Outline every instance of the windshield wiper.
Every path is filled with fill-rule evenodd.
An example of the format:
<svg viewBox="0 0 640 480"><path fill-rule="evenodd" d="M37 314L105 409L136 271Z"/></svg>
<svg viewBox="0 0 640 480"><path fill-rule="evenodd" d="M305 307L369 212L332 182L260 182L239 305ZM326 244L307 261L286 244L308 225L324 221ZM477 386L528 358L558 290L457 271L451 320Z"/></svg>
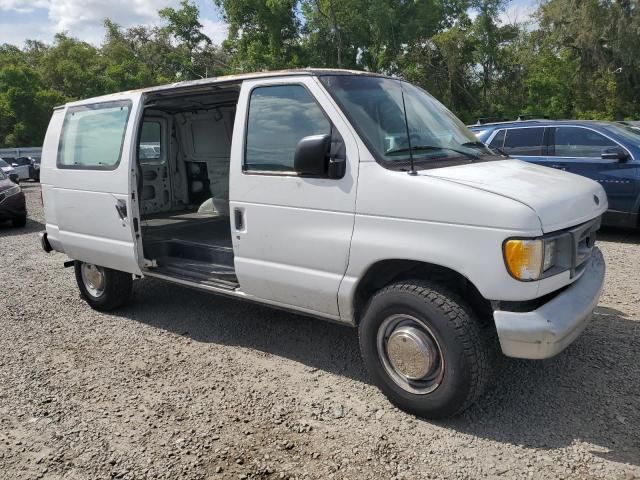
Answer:
<svg viewBox="0 0 640 480"><path fill-rule="evenodd" d="M480 141L472 141L461 144L463 146L472 148L475 147L481 147L490 150L494 150L498 152L500 154L504 156L508 156L503 150L497 147L487 145Z"/></svg>
<svg viewBox="0 0 640 480"><path fill-rule="evenodd" d="M483 142L479 141L471 141L463 143L462 142L461 146L473 148L474 147L480 147L485 148L487 147Z"/></svg>
<svg viewBox="0 0 640 480"><path fill-rule="evenodd" d="M410 152L422 150L445 150L452 151L464 156L478 160L479 158L478 156L471 153L459 150L453 148L435 145L412 145L411 148L407 147L392 149L385 152L385 155Z"/></svg>

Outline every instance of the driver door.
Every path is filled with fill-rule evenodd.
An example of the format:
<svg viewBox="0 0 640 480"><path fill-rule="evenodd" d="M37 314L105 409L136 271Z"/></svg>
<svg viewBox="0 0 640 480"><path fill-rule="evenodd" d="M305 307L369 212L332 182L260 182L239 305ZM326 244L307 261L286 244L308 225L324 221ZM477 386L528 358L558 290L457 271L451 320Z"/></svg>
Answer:
<svg viewBox="0 0 640 480"><path fill-rule="evenodd" d="M245 81L242 87L235 121L230 170L230 202L235 271L242 291L246 294L301 310L339 318L338 291L348 265L349 251L355 216L356 190L359 158L355 137L334 104L314 77L309 76L291 77ZM301 138L320 134L332 136L332 154L346 157L346 171L340 179L324 176L300 176L293 169L294 153Z"/></svg>
<svg viewBox="0 0 640 480"><path fill-rule="evenodd" d="M623 161L616 159L603 159L601 156L604 150L615 147L623 148L613 140L589 128L574 126L559 126L553 128L549 140L549 154L550 162L557 168L576 174L590 178L600 183L607 194L610 210L617 211L628 211L634 203L637 195L636 184L637 165L633 162Z"/></svg>

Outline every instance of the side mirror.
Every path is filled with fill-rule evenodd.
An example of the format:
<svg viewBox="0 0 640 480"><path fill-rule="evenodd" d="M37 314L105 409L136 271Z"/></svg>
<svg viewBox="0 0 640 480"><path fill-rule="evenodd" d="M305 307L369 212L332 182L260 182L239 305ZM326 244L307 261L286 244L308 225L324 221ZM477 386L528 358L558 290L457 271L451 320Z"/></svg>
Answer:
<svg viewBox="0 0 640 480"><path fill-rule="evenodd" d="M629 155L626 151L619 147L613 147L602 150L601 157L604 160L610 160L623 161L627 160Z"/></svg>
<svg viewBox="0 0 640 480"><path fill-rule="evenodd" d="M19 183L19 175L16 173L11 173L8 175L10 180L11 181L17 184Z"/></svg>
<svg viewBox="0 0 640 480"><path fill-rule="evenodd" d="M329 162L328 171L328 178L337 179L341 178L345 175L346 169L346 160L343 158L339 158L331 158Z"/></svg>
<svg viewBox="0 0 640 480"><path fill-rule="evenodd" d="M294 170L301 175L324 176L328 173L329 158L331 145L331 135L313 135L302 138L297 145L294 157Z"/></svg>

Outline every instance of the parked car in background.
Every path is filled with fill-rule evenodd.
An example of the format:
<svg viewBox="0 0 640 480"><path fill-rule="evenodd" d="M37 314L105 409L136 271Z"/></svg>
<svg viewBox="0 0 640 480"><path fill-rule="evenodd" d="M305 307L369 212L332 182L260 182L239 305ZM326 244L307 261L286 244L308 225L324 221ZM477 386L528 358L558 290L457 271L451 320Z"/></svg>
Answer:
<svg viewBox="0 0 640 480"><path fill-rule="evenodd" d="M23 157L29 161L29 178L34 181L39 182L40 178L40 157Z"/></svg>
<svg viewBox="0 0 640 480"><path fill-rule="evenodd" d="M28 157L23 157L13 158L3 157L3 159L13 167L18 175L20 180L26 180L30 179L30 172L31 162Z"/></svg>
<svg viewBox="0 0 640 480"><path fill-rule="evenodd" d="M4 172L0 170L0 222L11 221L14 227L25 227L27 215L25 198L24 194L19 186L10 180Z"/></svg>
<svg viewBox="0 0 640 480"><path fill-rule="evenodd" d="M591 121L527 120L525 121L503 122L470 126L480 141L515 158L588 177L600 183L608 195L609 207L603 218L603 224L630 227L639 227L640 197L640 132L632 127L614 122Z"/></svg>
<svg viewBox="0 0 640 480"><path fill-rule="evenodd" d="M14 167L11 166L11 165L1 158L0 159L0 170L9 178L16 183L20 182L19 181L19 176Z"/></svg>

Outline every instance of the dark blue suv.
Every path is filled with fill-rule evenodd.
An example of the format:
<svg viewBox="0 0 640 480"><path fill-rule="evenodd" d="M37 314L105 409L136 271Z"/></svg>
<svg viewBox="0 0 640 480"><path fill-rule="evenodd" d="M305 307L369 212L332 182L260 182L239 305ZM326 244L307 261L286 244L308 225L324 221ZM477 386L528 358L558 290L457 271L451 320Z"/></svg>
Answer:
<svg viewBox="0 0 640 480"><path fill-rule="evenodd" d="M476 125L470 127L481 141L489 146L499 148L511 157L589 177L602 185L608 195L609 209L603 217L603 224L622 226L638 227L640 204L640 131L624 125L611 122L594 121L522 120L511 122L505 122Z"/></svg>

